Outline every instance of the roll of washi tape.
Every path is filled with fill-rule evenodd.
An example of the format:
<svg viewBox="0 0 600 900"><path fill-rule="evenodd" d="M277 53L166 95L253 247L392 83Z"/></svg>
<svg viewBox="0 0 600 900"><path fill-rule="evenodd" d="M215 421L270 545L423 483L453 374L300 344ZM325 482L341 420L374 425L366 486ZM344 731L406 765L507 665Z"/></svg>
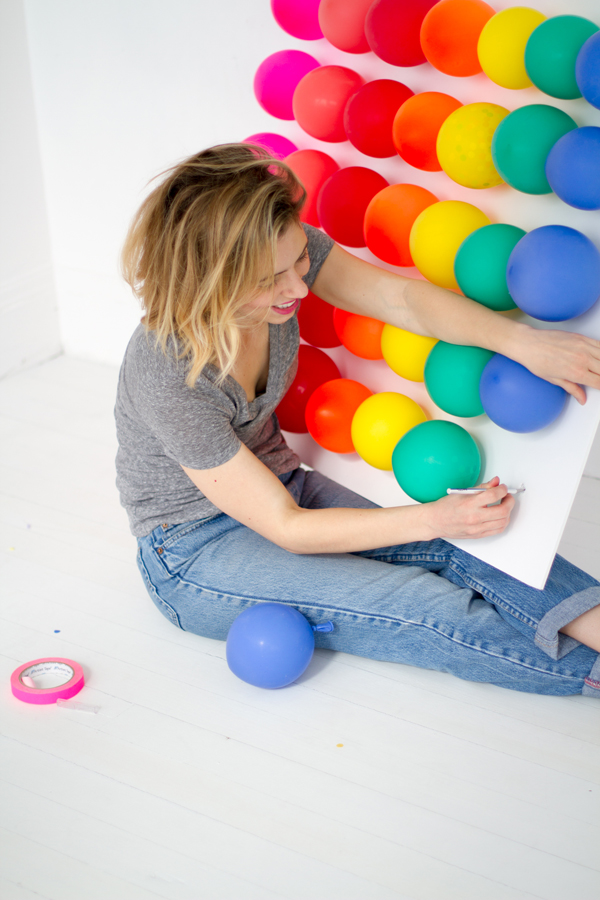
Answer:
<svg viewBox="0 0 600 900"><path fill-rule="evenodd" d="M45 658L31 661L17 668L11 675L11 688L14 696L25 702L33 704L48 704L55 703L59 699L68 699L79 693L84 685L84 674L80 665L73 660L62 658Z"/></svg>

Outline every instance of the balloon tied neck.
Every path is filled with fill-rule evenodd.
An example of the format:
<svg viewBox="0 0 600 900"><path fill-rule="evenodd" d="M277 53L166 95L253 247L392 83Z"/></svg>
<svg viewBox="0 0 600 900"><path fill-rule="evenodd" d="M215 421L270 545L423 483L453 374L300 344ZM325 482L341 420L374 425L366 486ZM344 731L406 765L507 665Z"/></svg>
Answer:
<svg viewBox="0 0 600 900"><path fill-rule="evenodd" d="M334 626L331 621L317 625L311 625L313 631L322 632L330 632L334 630Z"/></svg>

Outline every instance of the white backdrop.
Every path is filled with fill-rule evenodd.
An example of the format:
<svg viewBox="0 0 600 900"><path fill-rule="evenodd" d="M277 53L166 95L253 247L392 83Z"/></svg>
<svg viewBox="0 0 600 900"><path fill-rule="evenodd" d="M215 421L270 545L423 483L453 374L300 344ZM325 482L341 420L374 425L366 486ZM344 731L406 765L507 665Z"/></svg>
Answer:
<svg viewBox="0 0 600 900"><path fill-rule="evenodd" d="M254 132L273 129L291 138L298 146L324 149L342 165L365 165L377 170L392 183L407 181L425 186L441 199L463 199L480 207L492 221L508 222L526 229L557 222L580 229L600 246L600 215L571 209L552 195L530 197L503 186L476 192L454 184L444 173L423 173L399 159L375 160L362 155L348 144L325 144L305 136L294 122L275 121L260 108L252 92L252 77L261 60L276 50L293 47L311 52L321 63L340 63L356 69L367 79L389 77L405 82L413 91L442 90L465 102L488 100L512 109L536 101L564 108L580 124L600 124L600 113L582 100L558 101L533 88L516 92L497 87L483 75L460 79L444 76L427 64L407 70L387 65L372 54L356 56L337 51L324 40L309 43L289 37L273 21L268 0L227 0L219 5L197 0L105 0L101 3L74 0L25 0L43 168L45 178L63 343L67 353L117 364L140 313L117 273L118 252L130 218L142 198L149 179L179 159L211 144L239 140ZM468 548L531 583L541 583L567 517L600 413L600 395L594 393L584 411L571 401L557 424L531 437L500 435L489 439L484 430L495 427L481 419L466 423L485 446L486 475L497 473L506 481L525 481L528 489L510 531L500 541L469 543ZM356 458L332 457L302 437L298 441L305 459L382 503L402 502L402 494L387 474L378 473ZM344 371L375 389L415 390L377 362L366 364L340 350L333 352ZM579 14L600 22L598 0L538 0L532 4L546 15ZM589 314L583 323L568 323L600 333L598 322ZM519 4L494 1L495 9ZM379 263L366 251L357 251L363 257ZM416 270L400 270L418 278Z"/></svg>

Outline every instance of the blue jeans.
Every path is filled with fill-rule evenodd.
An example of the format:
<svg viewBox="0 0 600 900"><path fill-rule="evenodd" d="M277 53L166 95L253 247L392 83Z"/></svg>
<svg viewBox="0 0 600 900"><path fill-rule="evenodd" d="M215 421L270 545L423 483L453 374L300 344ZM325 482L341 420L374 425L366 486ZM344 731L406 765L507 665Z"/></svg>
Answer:
<svg viewBox="0 0 600 900"><path fill-rule="evenodd" d="M166 523L139 540L138 565L151 598L162 613L178 628L223 641L234 619L246 608L260 601L286 602L299 610L311 624L334 622L333 633L315 632L315 646L447 672L464 679L491 683L517 690L556 695L581 693L600 697L600 654L558 631L586 610L600 604L600 583L557 555L544 591L531 588L441 539L394 546L359 553L304 555L289 553L223 513L213 517L180 524ZM370 508L377 506L318 473L298 469L280 477L295 500L303 508L351 507Z"/></svg>

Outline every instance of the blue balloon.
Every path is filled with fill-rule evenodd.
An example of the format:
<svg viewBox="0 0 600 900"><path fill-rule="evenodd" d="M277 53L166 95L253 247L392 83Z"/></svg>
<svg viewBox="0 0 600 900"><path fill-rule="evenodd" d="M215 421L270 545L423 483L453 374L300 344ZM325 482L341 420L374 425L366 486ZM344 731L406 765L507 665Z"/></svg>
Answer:
<svg viewBox="0 0 600 900"><path fill-rule="evenodd" d="M312 627L304 616L295 608L279 603L259 603L244 610L234 621L229 630L226 645L226 658L231 671L239 678L255 686L272 689L283 687L293 682L304 672L311 660L314 650L314 636Z"/></svg>
<svg viewBox="0 0 600 900"><path fill-rule="evenodd" d="M548 154L545 165L546 177L553 191L566 203L578 209L589 210L600 209L600 127L588 126L575 129L562 136L554 145Z"/></svg>
<svg viewBox="0 0 600 900"><path fill-rule="evenodd" d="M480 382L480 398L485 411L491 420L500 427L509 431L523 433L536 431L546 426L556 419L564 407L568 393L558 385L554 385L540 378L518 363L497 353L487 364L483 371Z"/></svg>
<svg viewBox="0 0 600 900"><path fill-rule="evenodd" d="M582 95L592 106L600 109L600 32L596 32L583 43L576 60L575 75L577 84Z"/></svg>
<svg viewBox="0 0 600 900"><path fill-rule="evenodd" d="M591 308L600 295L600 253L593 243L582 233L569 227L560 225L548 225L532 230L517 243L508 259L507 270L507 283L510 294L519 308L532 317L546 321L563 321L581 315Z"/></svg>

